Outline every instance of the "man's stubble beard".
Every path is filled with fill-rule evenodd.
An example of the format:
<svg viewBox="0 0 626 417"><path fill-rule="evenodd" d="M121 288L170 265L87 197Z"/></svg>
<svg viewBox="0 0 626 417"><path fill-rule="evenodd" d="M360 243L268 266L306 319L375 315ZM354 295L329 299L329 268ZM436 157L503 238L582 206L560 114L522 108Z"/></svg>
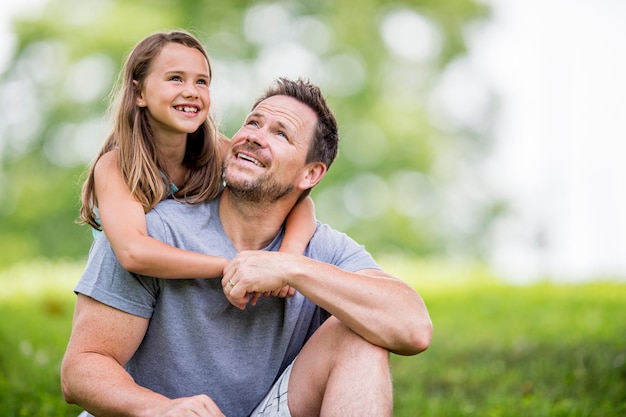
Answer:
<svg viewBox="0 0 626 417"><path fill-rule="evenodd" d="M225 185L233 197L244 202L253 203L274 203L290 193L294 187L292 182L281 183L271 178L267 173L252 180L243 181L231 180L228 179L228 165L223 166L223 177Z"/></svg>

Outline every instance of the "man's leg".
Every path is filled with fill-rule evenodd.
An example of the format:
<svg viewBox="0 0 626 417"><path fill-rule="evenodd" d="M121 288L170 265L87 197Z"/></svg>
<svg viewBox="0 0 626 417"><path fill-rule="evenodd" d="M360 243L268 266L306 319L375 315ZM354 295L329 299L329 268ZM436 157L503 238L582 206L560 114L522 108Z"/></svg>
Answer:
<svg viewBox="0 0 626 417"><path fill-rule="evenodd" d="M288 404L292 417L320 416L324 417L339 416L344 417L391 416L393 407L392 385L389 367L389 354L387 350L371 344L352 331L332 316L319 328L305 345L294 363L289 382Z"/></svg>

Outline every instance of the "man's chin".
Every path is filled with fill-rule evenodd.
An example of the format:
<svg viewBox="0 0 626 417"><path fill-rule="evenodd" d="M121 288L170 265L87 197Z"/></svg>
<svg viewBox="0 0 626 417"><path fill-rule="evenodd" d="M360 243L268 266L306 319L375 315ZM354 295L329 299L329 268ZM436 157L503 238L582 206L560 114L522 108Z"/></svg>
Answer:
<svg viewBox="0 0 626 417"><path fill-rule="evenodd" d="M259 182L258 178L251 178L250 176L241 174L237 175L233 173L230 175L224 175L225 185L232 189L237 189L246 190L253 189L259 186Z"/></svg>
<svg viewBox="0 0 626 417"><path fill-rule="evenodd" d="M230 183L227 181L225 185L231 195L241 201L256 203L275 203L290 194L294 187L290 185L280 185L276 184L272 185L265 183L261 180L249 182L234 181Z"/></svg>

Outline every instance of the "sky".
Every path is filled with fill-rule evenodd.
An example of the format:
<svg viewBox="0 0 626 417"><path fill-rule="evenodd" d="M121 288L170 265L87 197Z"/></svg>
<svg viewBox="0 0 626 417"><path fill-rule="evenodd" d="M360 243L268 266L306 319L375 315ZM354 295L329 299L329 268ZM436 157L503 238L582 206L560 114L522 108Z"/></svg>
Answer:
<svg viewBox="0 0 626 417"><path fill-rule="evenodd" d="M494 143L484 168L488 180L496 190L512 202L512 212L499 222L495 230L490 260L495 270L512 281L525 282L546 278L559 281L575 282L601 278L626 279L626 188L621 183L626 174L626 3L621 0L483 0L493 8L493 19L488 23L468 31L469 52L464 64L474 76L491 85L501 97L501 106L495 120ZM4 68L13 37L7 19L15 13L33 13L44 0L22 0L0 3L0 69Z"/></svg>

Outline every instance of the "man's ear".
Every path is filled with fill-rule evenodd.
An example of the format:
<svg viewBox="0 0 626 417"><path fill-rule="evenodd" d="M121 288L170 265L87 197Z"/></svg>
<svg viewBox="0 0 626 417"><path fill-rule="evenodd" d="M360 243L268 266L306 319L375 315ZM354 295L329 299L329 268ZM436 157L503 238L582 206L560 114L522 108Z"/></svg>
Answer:
<svg viewBox="0 0 626 417"><path fill-rule="evenodd" d="M147 105L143 96L142 90L138 88L138 81L134 80L133 79L133 84L135 89L136 95L136 105L139 107L146 107Z"/></svg>
<svg viewBox="0 0 626 417"><path fill-rule="evenodd" d="M321 162L314 162L307 164L304 169L304 174L299 185L302 190L310 189L319 183L324 176L327 171L326 165Z"/></svg>

